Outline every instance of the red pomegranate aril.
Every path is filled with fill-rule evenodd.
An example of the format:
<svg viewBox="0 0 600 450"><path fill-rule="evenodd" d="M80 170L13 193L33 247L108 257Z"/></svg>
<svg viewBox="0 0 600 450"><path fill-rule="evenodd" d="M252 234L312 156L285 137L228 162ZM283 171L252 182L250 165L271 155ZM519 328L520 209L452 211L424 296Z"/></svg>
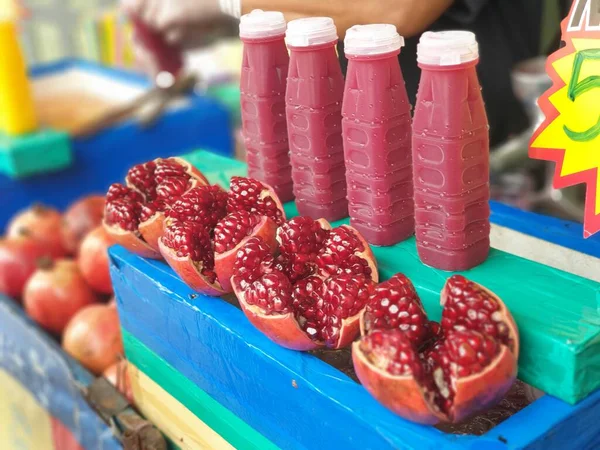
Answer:
<svg viewBox="0 0 600 450"><path fill-rule="evenodd" d="M257 279L262 275L272 270L273 260L272 254L273 250L270 246L265 243L264 240L258 237L252 237L236 252L236 260L234 264L234 274L240 286L244 289L251 283Z"/></svg>
<svg viewBox="0 0 600 450"><path fill-rule="evenodd" d="M249 236L260 221L260 216L246 211L240 211L230 214L218 222L214 229L214 241L216 253L224 253L233 249L245 238Z"/></svg>
<svg viewBox="0 0 600 450"><path fill-rule="evenodd" d="M377 330L372 333L361 340L359 345L366 358L375 366L382 370L384 370L395 376L401 376L412 375L418 379L422 379L425 375L424 365L415 348L414 341L405 333L399 330L391 330L387 331Z"/></svg>
<svg viewBox="0 0 600 450"><path fill-rule="evenodd" d="M126 176L126 181L127 185L135 189L144 196L146 201L150 201L155 198L156 180L155 176L156 164L153 160L145 163L134 165L128 172Z"/></svg>
<svg viewBox="0 0 600 450"><path fill-rule="evenodd" d="M323 283L322 291L323 306L325 315L319 324L320 340L324 341L327 347L334 348L346 347L358 334L359 324L357 317L365 307L374 289L374 284L371 279L362 274L356 275L343 274L338 276L331 277ZM349 342L340 342L345 326L352 327L352 337ZM353 323L346 323L347 319Z"/></svg>
<svg viewBox="0 0 600 450"><path fill-rule="evenodd" d="M328 236L331 228L330 224L325 219L315 220L309 217L300 217L293 218L286 222L278 229L277 236L280 254L277 259L277 268L282 271L294 282L314 274L317 268L316 263L316 258Z"/></svg>
<svg viewBox="0 0 600 450"><path fill-rule="evenodd" d="M369 246L357 230L347 225L343 225L331 230L320 251L316 259L317 265L321 276L325 277L333 275L348 274L362 274L372 278L376 283L378 280L378 275L375 264L375 258Z"/></svg>
<svg viewBox="0 0 600 450"><path fill-rule="evenodd" d="M411 340L419 347L431 334L431 327L421 302L410 280L402 274L397 274L377 286L369 301L361 318L361 329L363 334L367 334L373 330L399 329L406 332Z"/></svg>
<svg viewBox="0 0 600 450"><path fill-rule="evenodd" d="M210 229L214 228L220 219L226 216L227 212L226 208L228 195L222 188L216 185L213 186L203 185L192 188L171 205L170 209L167 213L167 217L180 221L191 222L202 224L205 228Z"/></svg>
<svg viewBox="0 0 600 450"><path fill-rule="evenodd" d="M209 232L201 223L177 221L169 218L165 223L165 228L163 236L159 241L160 252L167 262L186 284L196 291L206 295L217 296L221 295L225 292L218 282L216 273L214 269L214 253Z"/></svg>
<svg viewBox="0 0 600 450"><path fill-rule="evenodd" d="M285 220L285 215L282 204L272 188L265 184L253 179L235 176L230 179L230 192L226 210L230 213L243 210L271 218L277 225L281 225Z"/></svg>
<svg viewBox="0 0 600 450"><path fill-rule="evenodd" d="M289 281L285 275L277 271L265 274L253 282L250 290L249 288L248 295L244 298L249 305L260 307L265 315L278 314L286 314L291 311L292 297L292 287Z"/></svg>
<svg viewBox="0 0 600 450"><path fill-rule="evenodd" d="M105 210L105 215L103 223L105 229L116 243L121 245L130 251L141 256L151 258L159 258L160 254L145 242L142 238L138 229L142 212L142 207L144 200L141 194L131 188L115 183L109 188Z"/></svg>
<svg viewBox="0 0 600 450"><path fill-rule="evenodd" d="M483 287L459 275L449 278L441 295L441 303L444 307L442 325L427 320L417 295L409 281L400 274L380 285L363 314L362 327L367 333L353 348L353 359L357 376L373 396L386 406L407 419L426 424L433 424L440 421L458 422L477 412L498 402L510 388L516 378L519 336L512 317L500 299ZM414 330L392 320L399 315L377 296L385 291L384 300L388 299L394 283L396 287L395 296L410 299L409 303L395 302L406 310L420 311L415 317L419 322L420 332L415 334ZM410 360L410 371L403 363ZM497 331L506 329L506 335Z"/></svg>

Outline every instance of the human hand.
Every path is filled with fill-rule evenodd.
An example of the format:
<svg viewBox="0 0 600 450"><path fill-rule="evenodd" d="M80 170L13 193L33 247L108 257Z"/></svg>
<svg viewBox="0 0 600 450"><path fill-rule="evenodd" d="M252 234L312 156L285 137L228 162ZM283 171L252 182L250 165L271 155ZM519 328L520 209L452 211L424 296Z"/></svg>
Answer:
<svg viewBox="0 0 600 450"><path fill-rule="evenodd" d="M212 31L222 23L221 2L217 0L121 0L122 8L127 16L142 23L165 41L171 47L182 50L198 47ZM138 36L134 36L134 50L136 58L146 72L156 75L159 70L156 55L150 49L145 47L143 40Z"/></svg>

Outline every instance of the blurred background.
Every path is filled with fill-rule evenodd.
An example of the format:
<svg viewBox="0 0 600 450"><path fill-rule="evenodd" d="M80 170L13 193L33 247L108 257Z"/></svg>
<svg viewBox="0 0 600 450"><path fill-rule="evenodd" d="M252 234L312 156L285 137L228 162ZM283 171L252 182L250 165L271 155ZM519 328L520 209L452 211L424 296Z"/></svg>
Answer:
<svg viewBox="0 0 600 450"><path fill-rule="evenodd" d="M538 58L522 62L513 69L513 88L526 108L532 123L531 128L494 148L491 157L493 199L522 208L580 222L583 217L583 203L585 191L583 186L560 190L552 189L553 164L531 160L526 156L531 133L543 118L536 100L551 84L545 72L545 57L560 46L560 20L567 15L570 1L544 0L540 54ZM20 29L21 41L28 64L37 65L67 58L78 58L128 70L139 71L131 46L132 30L130 23L119 14L116 0L0 0L0 10L16 9L22 18ZM207 89L229 106L235 126L239 125L239 93L237 83L241 62L241 45L237 35L237 23L224 25L207 38L203 48L186 55L186 64L191 73L196 73ZM244 159L244 150L239 141L239 132L236 127L237 146L236 154L239 159Z"/></svg>

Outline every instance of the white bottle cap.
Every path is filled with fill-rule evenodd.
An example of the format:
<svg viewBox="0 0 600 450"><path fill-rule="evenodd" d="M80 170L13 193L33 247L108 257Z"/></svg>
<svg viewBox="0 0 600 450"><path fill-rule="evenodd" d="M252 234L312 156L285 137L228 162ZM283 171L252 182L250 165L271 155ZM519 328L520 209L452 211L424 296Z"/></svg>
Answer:
<svg viewBox="0 0 600 450"><path fill-rule="evenodd" d="M404 39L399 35L395 26L390 24L371 24L369 25L356 25L347 30L344 42L344 49L346 54L353 55L376 55L394 52L400 50L404 45Z"/></svg>
<svg viewBox="0 0 600 450"><path fill-rule="evenodd" d="M281 12L273 11L253 10L251 13L241 16L239 29L241 38L257 39L284 35L286 30L286 22L284 16Z"/></svg>
<svg viewBox="0 0 600 450"><path fill-rule="evenodd" d="M286 43L293 47L306 47L334 42L338 39L337 29L332 18L326 17L312 17L293 20L289 22L286 34Z"/></svg>
<svg viewBox="0 0 600 450"><path fill-rule="evenodd" d="M441 32L425 32L421 37L417 49L417 58L418 62L423 64L443 66L457 65L472 61L477 60L479 56L478 44L473 33L466 31L443 31Z"/></svg>

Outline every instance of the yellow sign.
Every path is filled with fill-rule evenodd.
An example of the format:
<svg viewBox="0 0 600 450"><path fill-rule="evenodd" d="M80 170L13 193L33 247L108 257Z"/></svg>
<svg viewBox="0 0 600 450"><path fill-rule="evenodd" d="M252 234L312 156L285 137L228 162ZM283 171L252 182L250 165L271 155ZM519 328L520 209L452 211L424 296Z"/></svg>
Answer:
<svg viewBox="0 0 600 450"><path fill-rule="evenodd" d="M15 450L38 450L54 448L51 419L48 413L24 387L10 375L4 371L0 369L0 448Z"/></svg>
<svg viewBox="0 0 600 450"><path fill-rule="evenodd" d="M588 237L600 230L600 195L598 191L600 187L600 0L574 0L570 15L562 22L562 36L565 46L549 57L547 63L547 71L553 82L552 88L544 94L539 103L546 118L532 138L529 155L533 158L557 162L553 185L557 189L581 183L587 183L584 228L584 237Z"/></svg>

